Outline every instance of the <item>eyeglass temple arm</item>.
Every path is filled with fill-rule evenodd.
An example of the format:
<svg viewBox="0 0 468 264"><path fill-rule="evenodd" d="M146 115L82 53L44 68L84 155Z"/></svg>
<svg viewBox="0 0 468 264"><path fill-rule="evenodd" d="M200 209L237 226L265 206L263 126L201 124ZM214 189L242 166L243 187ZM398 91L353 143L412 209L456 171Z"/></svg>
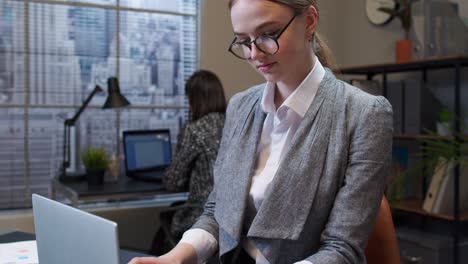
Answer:
<svg viewBox="0 0 468 264"><path fill-rule="evenodd" d="M232 46L235 42L237 38L238 37L234 37L234 38L230 44L228 50L229 51L231 51L232 47Z"/></svg>

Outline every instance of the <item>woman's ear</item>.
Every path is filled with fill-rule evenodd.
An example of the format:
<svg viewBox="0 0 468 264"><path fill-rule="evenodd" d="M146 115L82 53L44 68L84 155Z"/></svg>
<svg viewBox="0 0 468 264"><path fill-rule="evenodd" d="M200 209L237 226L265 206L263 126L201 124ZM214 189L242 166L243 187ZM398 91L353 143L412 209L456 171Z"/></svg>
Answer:
<svg viewBox="0 0 468 264"><path fill-rule="evenodd" d="M318 23L318 12L316 8L314 6L310 5L304 12L306 21L306 38L310 40L311 40L313 36L316 31Z"/></svg>

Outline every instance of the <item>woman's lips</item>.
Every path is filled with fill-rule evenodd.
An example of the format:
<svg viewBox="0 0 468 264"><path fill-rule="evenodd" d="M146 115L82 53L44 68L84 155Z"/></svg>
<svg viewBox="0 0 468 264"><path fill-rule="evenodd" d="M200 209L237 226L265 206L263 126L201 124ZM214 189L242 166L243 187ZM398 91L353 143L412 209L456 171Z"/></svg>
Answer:
<svg viewBox="0 0 468 264"><path fill-rule="evenodd" d="M270 70L276 63L277 62L272 62L274 63L269 63L258 65L257 68L259 71L266 72Z"/></svg>

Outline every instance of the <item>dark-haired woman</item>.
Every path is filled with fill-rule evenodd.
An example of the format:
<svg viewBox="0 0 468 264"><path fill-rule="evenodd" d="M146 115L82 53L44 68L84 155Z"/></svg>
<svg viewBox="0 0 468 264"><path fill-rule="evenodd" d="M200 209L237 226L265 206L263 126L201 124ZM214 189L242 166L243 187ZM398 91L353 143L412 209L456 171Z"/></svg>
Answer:
<svg viewBox="0 0 468 264"><path fill-rule="evenodd" d="M201 70L194 73L186 82L185 91L188 98L191 114L191 121L187 124L179 135L175 152L171 166L166 170L163 180L167 190L174 191L188 191L189 194L186 207L175 212L171 224L171 233L174 238L180 238L184 232L192 226L203 211L203 206L213 187L213 165L217 155L224 122L224 115L226 107L226 102L222 84L216 75L209 71Z"/></svg>

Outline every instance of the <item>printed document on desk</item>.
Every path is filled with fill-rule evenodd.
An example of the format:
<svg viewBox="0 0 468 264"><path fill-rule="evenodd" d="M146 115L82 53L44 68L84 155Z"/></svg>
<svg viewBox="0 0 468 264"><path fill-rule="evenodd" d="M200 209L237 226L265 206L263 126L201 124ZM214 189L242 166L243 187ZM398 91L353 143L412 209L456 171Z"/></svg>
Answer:
<svg viewBox="0 0 468 264"><path fill-rule="evenodd" d="M0 243L0 264L38 264L38 258L36 241L35 240L31 241L26 241L10 243Z"/></svg>

